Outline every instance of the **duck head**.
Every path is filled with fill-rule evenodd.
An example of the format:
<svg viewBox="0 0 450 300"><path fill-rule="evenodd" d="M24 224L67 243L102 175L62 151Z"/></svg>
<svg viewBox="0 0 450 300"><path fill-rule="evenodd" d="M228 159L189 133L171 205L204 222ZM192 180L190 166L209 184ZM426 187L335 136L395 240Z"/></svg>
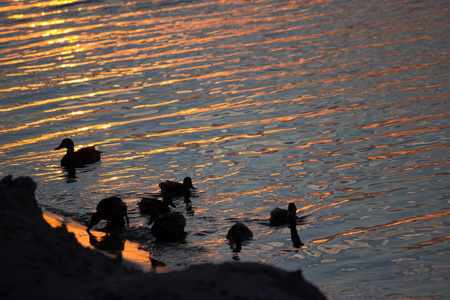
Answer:
<svg viewBox="0 0 450 300"><path fill-rule="evenodd" d="M94 213L91 217L90 223L87 229L85 230L89 232L92 227L93 227L101 221L102 217L100 213L96 212L97 213Z"/></svg>
<svg viewBox="0 0 450 300"><path fill-rule="evenodd" d="M56 148L53 150L58 150L63 148L67 148L69 151L73 151L74 149L74 144L72 140L68 138L64 138L66 139L63 139L60 145Z"/></svg>
<svg viewBox="0 0 450 300"><path fill-rule="evenodd" d="M295 217L296 215L296 209L297 211L295 204L293 203L289 203L288 208L288 212L287 216L290 217Z"/></svg>
<svg viewBox="0 0 450 300"><path fill-rule="evenodd" d="M186 188L195 189L195 187L193 185L191 177L185 177L183 181L183 186Z"/></svg>

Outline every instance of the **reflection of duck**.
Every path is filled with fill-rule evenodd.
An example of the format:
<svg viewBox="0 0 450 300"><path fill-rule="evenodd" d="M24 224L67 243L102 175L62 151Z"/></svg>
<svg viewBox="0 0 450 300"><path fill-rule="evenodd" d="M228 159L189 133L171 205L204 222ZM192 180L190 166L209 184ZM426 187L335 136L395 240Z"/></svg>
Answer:
<svg viewBox="0 0 450 300"><path fill-rule="evenodd" d="M127 227L129 224L129 220L127 214L127 205L118 197L110 197L103 199L98 203L97 208L97 212L92 215L89 226L88 225L87 232L94 226L102 220L107 220L109 226L123 226L124 224L123 217L125 217L127 222Z"/></svg>
<svg viewBox="0 0 450 300"><path fill-rule="evenodd" d="M99 239L96 238L92 233L88 232L89 236L89 241L92 246L99 250L106 251L114 253L124 250L124 241L116 234L109 232L103 237Z"/></svg>
<svg viewBox="0 0 450 300"><path fill-rule="evenodd" d="M167 194L173 196L173 197L186 196L190 196L191 192L191 189L195 189L195 187L193 186L191 177L185 177L182 183L166 180L168 181L162 182L159 185L159 186L163 195Z"/></svg>
<svg viewBox="0 0 450 300"><path fill-rule="evenodd" d="M67 152L61 160L61 166L68 167L81 167L87 164L90 164L98 161L102 158L100 157L101 151L95 150L95 146L87 147L74 151L74 144L72 140L68 138L62 140L61 144L53 150L58 150L62 148L66 148Z"/></svg>
<svg viewBox="0 0 450 300"><path fill-rule="evenodd" d="M66 171L66 176L65 174L66 181L69 183L78 181L75 179L77 178L76 173L76 168L74 167L64 167L64 171Z"/></svg>
<svg viewBox="0 0 450 300"><path fill-rule="evenodd" d="M290 224L289 229L290 227L291 236L291 240L293 244L293 247L298 248L305 245L301 242L301 241L296 228L296 224L294 223L292 224Z"/></svg>
<svg viewBox="0 0 450 300"><path fill-rule="evenodd" d="M172 197L169 195L164 195L163 199L162 201L155 198L142 198L138 205L139 208L141 213L150 215L149 225L153 223L155 214L163 214L170 213L171 211L169 207L169 205L175 208Z"/></svg>
<svg viewBox="0 0 450 300"><path fill-rule="evenodd" d="M155 220L154 224L151 229L151 233L157 240L168 241L174 241L183 240L185 233L184 229L186 225L186 220L182 213L176 212L171 213L161 215L157 214L154 215Z"/></svg>
<svg viewBox="0 0 450 300"><path fill-rule="evenodd" d="M295 220L295 223L300 225L305 223L308 216L309 215L298 217L296 215L296 207L294 203L289 203L287 211L286 209L278 208L273 209L270 213L270 221L269 219L270 226L275 226L284 225L293 220Z"/></svg>

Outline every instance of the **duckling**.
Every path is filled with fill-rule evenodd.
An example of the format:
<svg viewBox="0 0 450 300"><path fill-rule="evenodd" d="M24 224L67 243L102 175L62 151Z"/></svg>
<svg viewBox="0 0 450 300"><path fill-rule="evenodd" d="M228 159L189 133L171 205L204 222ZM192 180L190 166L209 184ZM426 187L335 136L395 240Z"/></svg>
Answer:
<svg viewBox="0 0 450 300"><path fill-rule="evenodd" d="M186 220L183 214L176 212L172 212L166 214L160 215L156 213L154 215L155 220L151 230L152 235L158 240L167 241L176 241L184 239L185 232Z"/></svg>
<svg viewBox="0 0 450 300"><path fill-rule="evenodd" d="M123 221L123 217L125 217L127 222L127 226L129 226L129 219L127 215L127 206L119 197L110 197L103 199L98 203L97 208L97 212L92 215L91 218L90 223L86 230L89 232L91 228L97 224L102 220L107 220L108 225L115 226L123 226L124 222Z"/></svg>
<svg viewBox="0 0 450 300"><path fill-rule="evenodd" d="M168 194L174 197L185 196L190 196L191 194L191 189L195 189L195 187L193 186L191 177L185 177L182 183L171 181L168 180L159 184L160 189L162 194Z"/></svg>
<svg viewBox="0 0 450 300"><path fill-rule="evenodd" d="M150 215L149 225L150 223L151 225L154 221L154 217L156 213L160 214L164 214L172 212L171 211L169 205L175 208L176 207L171 196L169 195L164 195L163 199L162 201L155 198L142 198L138 205L139 208L141 213Z"/></svg>
<svg viewBox="0 0 450 300"><path fill-rule="evenodd" d="M226 236L230 243L240 243L244 241L244 240L248 240L252 238L253 236L253 232L243 223L238 221L230 228Z"/></svg>
<svg viewBox="0 0 450 300"><path fill-rule="evenodd" d="M95 149L95 146L87 147L74 151L74 144L72 140L68 138L64 138L58 147L53 150L58 150L62 148L67 148L67 152L61 160L61 166L66 167L81 167L87 164L91 164L100 160L102 152Z"/></svg>
<svg viewBox="0 0 450 300"><path fill-rule="evenodd" d="M288 223L292 223L294 219L296 225L297 224L300 225L305 223L308 216L309 215L298 217L296 215L296 207L294 203L289 203L287 211L286 209L278 208L273 209L270 213L270 221L269 219L270 226L275 226L284 225Z"/></svg>

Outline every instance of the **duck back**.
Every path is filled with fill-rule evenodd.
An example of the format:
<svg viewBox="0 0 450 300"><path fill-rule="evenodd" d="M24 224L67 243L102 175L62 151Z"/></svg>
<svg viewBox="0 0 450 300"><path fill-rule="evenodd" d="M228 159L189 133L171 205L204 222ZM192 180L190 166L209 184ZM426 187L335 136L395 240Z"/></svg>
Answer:
<svg viewBox="0 0 450 300"><path fill-rule="evenodd" d="M277 226L287 224L289 220L288 217L288 210L280 208L276 207L278 208L274 208L270 213L270 218L269 220L270 226Z"/></svg>
<svg viewBox="0 0 450 300"><path fill-rule="evenodd" d="M129 225L129 219L127 215L127 205L118 197L109 197L103 199L98 203L97 207L97 211L92 215L90 223L86 231L88 231L94 226L102 220L107 220L108 224L114 227L124 226L124 216L126 219L127 225Z"/></svg>
<svg viewBox="0 0 450 300"><path fill-rule="evenodd" d="M158 240L167 241L175 241L183 239L185 234L186 219L181 213L175 212L165 214L157 217L153 226L151 230L152 235Z"/></svg>
<svg viewBox="0 0 450 300"><path fill-rule="evenodd" d="M138 204L141 214L148 215L152 213L156 210L159 214L163 214L171 212L170 211L170 209L168 205L164 203L160 200L155 198L142 198L142 199Z"/></svg>
<svg viewBox="0 0 450 300"><path fill-rule="evenodd" d="M191 189L195 189L195 188L192 183L192 179L189 177L185 177L182 183L166 180L168 181L162 182L159 185L159 186L163 195L169 195L173 197L188 196L192 195L191 194Z"/></svg>
<svg viewBox="0 0 450 300"><path fill-rule="evenodd" d="M253 237L253 233L244 223L240 222L236 222L229 230L226 237L230 242L243 242L244 240L248 240L252 238Z"/></svg>
<svg viewBox="0 0 450 300"><path fill-rule="evenodd" d="M80 167L85 166L85 165L94 163L101 160L101 154L102 152L95 149L95 146L91 146L93 147L88 147L80 149L77 151L72 153L68 153L62 158L61 162L61 166L68 167Z"/></svg>

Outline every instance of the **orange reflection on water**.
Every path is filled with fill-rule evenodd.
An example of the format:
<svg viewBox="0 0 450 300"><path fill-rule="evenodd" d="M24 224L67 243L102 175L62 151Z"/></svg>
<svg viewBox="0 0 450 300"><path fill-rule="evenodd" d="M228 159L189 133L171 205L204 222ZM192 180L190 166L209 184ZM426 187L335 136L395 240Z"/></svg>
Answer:
<svg viewBox="0 0 450 300"><path fill-rule="evenodd" d="M86 227L69 219L65 219L59 216L46 212L43 215L45 221L55 228L60 227L64 225L67 229L67 231L73 233L79 243L84 247L94 249L90 242L90 237L86 231ZM125 248L122 252L122 256L127 259L134 261L142 265L138 266L144 270L149 270L152 265L150 260L150 256L148 252L141 250L139 244L126 240L125 244ZM100 236L106 234L102 232L92 231L93 234ZM159 268L156 272L167 272L167 270L163 268Z"/></svg>
<svg viewBox="0 0 450 300"><path fill-rule="evenodd" d="M391 170L379 172L375 172L374 174L382 174L391 173L404 172L416 169L427 167L437 166L450 163L450 161L443 161L443 162L425 163L427 164L418 165L407 168L396 170Z"/></svg>
<svg viewBox="0 0 450 300"><path fill-rule="evenodd" d="M398 248L403 248L409 250L419 249L423 247L429 246L435 244L444 242L450 240L450 235L446 235L448 236L443 236L434 238L428 241L417 243L414 244L406 247L395 247Z"/></svg>
<svg viewBox="0 0 450 300"><path fill-rule="evenodd" d="M441 144L435 146L417 149L411 150L396 151L382 155L369 157L365 157L365 158L370 160L387 159L396 156L404 155L408 155L420 152L427 151L444 148L449 148L450 144ZM423 132L432 131L427 129L427 130L420 131L418 132ZM441 127L444 128L450 128L450 126L445 126L447 127Z"/></svg>
<svg viewBox="0 0 450 300"><path fill-rule="evenodd" d="M400 131L383 135L373 136L361 138L357 140L352 141L342 142L342 144L347 144L356 143L368 140L377 139L384 139L394 137L398 137L416 134L441 130L450 128L450 126L438 126L440 127L435 127L417 128L419 129Z"/></svg>
<svg viewBox="0 0 450 300"><path fill-rule="evenodd" d="M270 193L271 193L275 190L279 189L283 189L287 188L291 189L293 187L289 186L268 186L264 188L259 190L246 191L242 191L233 193L223 193L219 195L225 195L238 196L255 194Z"/></svg>
<svg viewBox="0 0 450 300"><path fill-rule="evenodd" d="M24 124L24 125L9 128L2 130L0 130L0 133L3 133L16 131L26 129L37 126L43 124L61 120L72 119L76 116L77 116L94 112L94 110L87 110L85 111L75 111L68 114L63 115L59 116L55 116L50 118L44 119L40 119L36 121Z"/></svg>
<svg viewBox="0 0 450 300"><path fill-rule="evenodd" d="M340 233L329 236L322 239L317 239L310 242L313 243L322 243L330 241L337 238L353 235L360 234L368 232L387 228L406 224L421 220L436 218L445 217L450 215L450 210L445 212L431 214L419 215L419 216L397 221L390 222L386 224L371 226L373 227L356 227L361 229L348 232L344 233Z"/></svg>
<svg viewBox="0 0 450 300"><path fill-rule="evenodd" d="M395 118L381 121L381 122L370 125L367 125L361 126L361 129L366 129L377 128L387 126L392 126L401 123L416 121L422 120L433 119L440 117L443 117L450 113L450 112L445 112L437 114L421 116L413 117L414 116L407 117Z"/></svg>
<svg viewBox="0 0 450 300"><path fill-rule="evenodd" d="M14 142L4 144L4 145L0 146L0 154L2 149L4 152L6 148L7 149L14 147L31 144L52 139L59 137L63 137L72 136L77 133L82 133L87 131L103 129L107 128L109 126L106 124L97 125L89 126L72 130L68 130L63 132L59 132L47 134L42 135L38 137L30 139L25 139ZM78 145L78 147L83 147L83 145Z"/></svg>

